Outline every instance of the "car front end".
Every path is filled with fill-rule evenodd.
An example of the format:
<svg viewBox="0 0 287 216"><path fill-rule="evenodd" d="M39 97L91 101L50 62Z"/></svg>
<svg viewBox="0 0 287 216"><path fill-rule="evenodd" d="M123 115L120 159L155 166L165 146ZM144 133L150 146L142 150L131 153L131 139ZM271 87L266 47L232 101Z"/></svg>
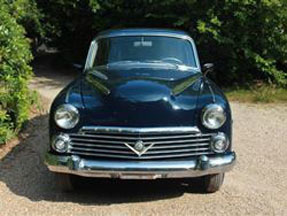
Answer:
<svg viewBox="0 0 287 216"><path fill-rule="evenodd" d="M227 100L221 91L201 73L194 43L191 38L182 33L153 31L142 31L116 31L112 33L100 35L92 44L88 55L85 72L79 78L64 89L55 100L51 108L50 117L50 149L46 156L45 162L50 170L57 173L76 175L86 177L132 179L189 178L207 176L223 179L223 174L232 169L235 163L236 156L232 149L232 119L230 107ZM158 39L165 38L176 38L190 43L193 59L188 67L177 64L158 62L134 62L126 61L116 64L112 63L108 66L92 67L97 51L102 45L98 42L103 38L127 37L127 35L134 38L119 42L133 44L133 49L138 50L140 46L145 51L156 45ZM207 188L207 192L213 192L218 189L209 184ZM109 41L109 46L118 44L118 41ZM169 57L164 59L170 61L175 59ZM218 180L214 179L210 182Z"/></svg>

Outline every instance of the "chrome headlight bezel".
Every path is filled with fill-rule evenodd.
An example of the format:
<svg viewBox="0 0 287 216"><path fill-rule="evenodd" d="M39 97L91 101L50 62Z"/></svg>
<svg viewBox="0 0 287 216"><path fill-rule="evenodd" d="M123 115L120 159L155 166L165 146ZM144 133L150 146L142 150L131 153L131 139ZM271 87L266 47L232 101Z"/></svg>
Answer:
<svg viewBox="0 0 287 216"><path fill-rule="evenodd" d="M70 138L68 134L64 134L62 133L58 135L53 137L51 143L52 148L56 151L60 153L66 153L68 151L70 143ZM62 142L63 147L60 148L57 144L58 142Z"/></svg>
<svg viewBox="0 0 287 216"><path fill-rule="evenodd" d="M58 127L65 129L71 129L75 127L78 124L80 116L79 113L78 109L74 106L70 104L65 104L58 106L54 114L54 120ZM61 119L61 115L65 115L65 114L71 118L69 119L65 119L62 117ZM60 113L61 112L63 113Z"/></svg>
<svg viewBox="0 0 287 216"><path fill-rule="evenodd" d="M210 146L211 144L211 149L216 153L224 153L228 148L230 144L228 137L224 134L225 133L220 132L219 133L212 137L211 139ZM220 146L220 149L217 145L217 144L219 141L222 146Z"/></svg>
<svg viewBox="0 0 287 216"><path fill-rule="evenodd" d="M210 104L205 107L204 108L202 111L201 121L204 126L209 129L218 129L223 126L223 125L226 121L226 113L224 109L221 105L217 104ZM212 112L217 114L220 120L221 121L217 123L219 124L211 124L211 121L208 121L208 114L209 116Z"/></svg>

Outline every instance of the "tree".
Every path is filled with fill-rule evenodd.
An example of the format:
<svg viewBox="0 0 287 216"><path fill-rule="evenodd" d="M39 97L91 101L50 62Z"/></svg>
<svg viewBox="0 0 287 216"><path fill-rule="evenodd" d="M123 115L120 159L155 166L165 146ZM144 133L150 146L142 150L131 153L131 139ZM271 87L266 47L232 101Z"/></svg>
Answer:
<svg viewBox="0 0 287 216"><path fill-rule="evenodd" d="M287 35L286 31L287 19L287 0L221 0L209 1L205 0L199 1L189 0L84 0L36 0L49 26L49 34L52 44L63 50L76 50L78 55L85 55L89 42L99 31L112 28L137 27L153 27L176 28L187 31L195 40L199 48L199 52L202 62L213 61L217 68L214 78L223 85L231 85L235 83L243 84L258 79L284 86L287 86L287 78L286 74L287 68L286 56L287 48Z"/></svg>

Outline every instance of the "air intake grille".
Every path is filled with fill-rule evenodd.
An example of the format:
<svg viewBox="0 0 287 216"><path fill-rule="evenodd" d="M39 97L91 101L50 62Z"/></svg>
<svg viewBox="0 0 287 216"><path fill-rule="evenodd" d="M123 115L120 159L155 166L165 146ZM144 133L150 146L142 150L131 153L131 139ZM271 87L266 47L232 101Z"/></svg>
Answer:
<svg viewBox="0 0 287 216"><path fill-rule="evenodd" d="M140 128L142 129L130 128L104 127L86 127L76 134L70 134L71 142L69 150L69 153L76 155L92 156L96 157L122 159L147 160L171 158L179 158L193 156L212 154L210 147L210 141L212 134L201 134L197 129L192 127L162 128ZM140 147L135 145L140 142Z"/></svg>

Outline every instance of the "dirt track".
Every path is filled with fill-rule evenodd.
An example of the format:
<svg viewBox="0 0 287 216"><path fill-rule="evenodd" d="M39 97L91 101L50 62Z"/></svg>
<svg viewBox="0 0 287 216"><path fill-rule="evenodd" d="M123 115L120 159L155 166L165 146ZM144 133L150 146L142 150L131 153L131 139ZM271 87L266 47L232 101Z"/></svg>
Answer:
<svg viewBox="0 0 287 216"><path fill-rule="evenodd" d="M54 175L47 170L43 163L43 154L48 144L47 114L36 116L30 120L29 127L26 131L27 138L21 140L12 150L2 149L2 153L7 150L7 155L0 160L0 215L82 215L207 215L287 215L287 105L252 105L232 103L234 118L234 148L238 156L238 162L234 170L226 175L225 183L220 191L214 194L201 194L181 181L132 182L118 181L98 181L90 180L82 184L82 189L69 194L60 192L56 187L54 181ZM49 103L62 86L70 80L71 76L42 67L37 66L36 75L30 87L38 90L46 98Z"/></svg>

